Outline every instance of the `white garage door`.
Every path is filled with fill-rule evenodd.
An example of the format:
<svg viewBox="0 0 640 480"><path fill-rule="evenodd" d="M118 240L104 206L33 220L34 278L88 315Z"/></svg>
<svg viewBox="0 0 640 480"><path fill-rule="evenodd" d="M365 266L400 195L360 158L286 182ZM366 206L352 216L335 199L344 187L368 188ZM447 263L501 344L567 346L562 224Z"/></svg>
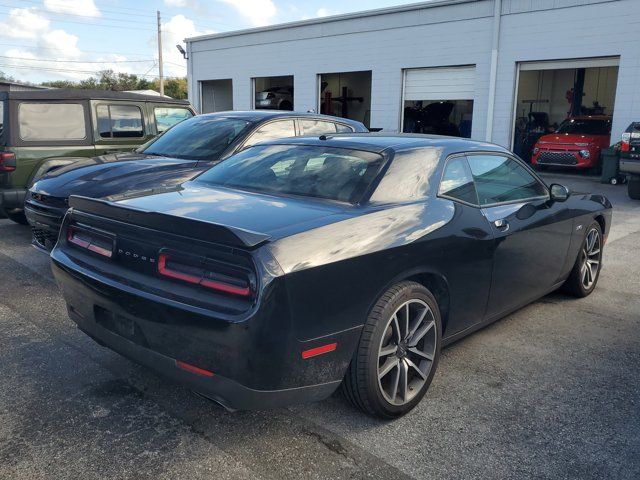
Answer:
<svg viewBox="0 0 640 480"><path fill-rule="evenodd" d="M404 101L410 101L429 100L433 101L448 100L473 100L475 89L475 66L465 67L429 68L411 69L405 70L404 89Z"/></svg>

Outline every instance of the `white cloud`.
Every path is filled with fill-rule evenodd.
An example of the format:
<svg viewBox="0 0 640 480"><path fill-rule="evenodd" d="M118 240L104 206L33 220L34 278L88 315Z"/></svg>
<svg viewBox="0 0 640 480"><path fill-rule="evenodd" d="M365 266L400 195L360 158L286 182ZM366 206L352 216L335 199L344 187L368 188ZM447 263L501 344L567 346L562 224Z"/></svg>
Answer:
<svg viewBox="0 0 640 480"><path fill-rule="evenodd" d="M4 36L13 38L32 39L36 39L43 32L49 28L49 20L38 12L34 6L33 8L15 8L9 11L9 17L7 22L0 23L0 36Z"/></svg>
<svg viewBox="0 0 640 480"><path fill-rule="evenodd" d="M316 15L318 17L325 17L330 15L330 13L328 9L323 7L317 10Z"/></svg>
<svg viewBox="0 0 640 480"><path fill-rule="evenodd" d="M275 16L277 12L276 8L272 0L220 0L232 6L243 16L247 19L255 26L259 26L268 25Z"/></svg>
<svg viewBox="0 0 640 480"><path fill-rule="evenodd" d="M182 8L189 6L187 0L164 0L164 4L169 7L173 7Z"/></svg>
<svg viewBox="0 0 640 480"><path fill-rule="evenodd" d="M103 56L89 55L82 52L78 45L79 37L60 29L52 29L45 13L35 7L11 9L7 22L0 24L0 38L5 37L29 40L35 46L14 48L2 52L7 58L2 63L7 65L1 69L19 79L37 82L47 80L67 79L80 80L96 74L100 70L111 69L118 72L129 73L139 73L148 69L153 63L118 63L128 58L113 54Z"/></svg>
<svg viewBox="0 0 640 480"><path fill-rule="evenodd" d="M193 21L181 14L173 16L168 22L162 24L163 40L163 50L164 72L165 76L186 76L186 61L176 47L177 44L183 44L184 39L186 38L214 32L210 30L202 31L198 31Z"/></svg>
<svg viewBox="0 0 640 480"><path fill-rule="evenodd" d="M58 29L52 30L43 33L38 42L40 47L55 46L57 55L68 58L77 58L81 56L81 52L77 45L78 39L77 35L70 34L63 30Z"/></svg>
<svg viewBox="0 0 640 480"><path fill-rule="evenodd" d="M93 0L44 0L44 8L52 12L97 17L101 15Z"/></svg>

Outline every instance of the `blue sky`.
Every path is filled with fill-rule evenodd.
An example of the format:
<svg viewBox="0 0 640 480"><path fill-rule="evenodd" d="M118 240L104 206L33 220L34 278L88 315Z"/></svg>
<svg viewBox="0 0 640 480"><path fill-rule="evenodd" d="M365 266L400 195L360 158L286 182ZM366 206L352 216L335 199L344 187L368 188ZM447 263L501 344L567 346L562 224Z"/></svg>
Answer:
<svg viewBox="0 0 640 480"><path fill-rule="evenodd" d="M146 75L151 78L157 74L156 11L160 9L163 27L163 54L165 62L165 75L186 76L186 64L174 45L186 37L206 33L221 32L408 3L396 0L353 0L349 2L329 0L299 2L288 0L0 0L0 71L22 81L37 82L49 80L85 78L100 70L108 68L118 71Z"/></svg>

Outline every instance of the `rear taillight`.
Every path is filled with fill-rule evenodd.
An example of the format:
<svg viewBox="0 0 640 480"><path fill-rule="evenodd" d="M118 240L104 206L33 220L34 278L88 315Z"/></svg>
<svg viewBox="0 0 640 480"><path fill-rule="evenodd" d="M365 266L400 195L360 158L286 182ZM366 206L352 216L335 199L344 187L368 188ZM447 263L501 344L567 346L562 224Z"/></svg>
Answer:
<svg viewBox="0 0 640 480"><path fill-rule="evenodd" d="M273 92L269 92L266 97L268 99L272 99L276 97L276 96Z"/></svg>
<svg viewBox="0 0 640 480"><path fill-rule="evenodd" d="M90 251L107 258L111 258L113 254L113 239L108 236L96 232L90 231L73 226L69 226L67 230L67 242L79 248Z"/></svg>
<svg viewBox="0 0 640 480"><path fill-rule="evenodd" d="M235 269L226 265L195 261L179 258L171 254L164 252L159 254L157 266L159 275L200 286L217 291L233 295L245 297L251 296L251 289L249 277L244 271Z"/></svg>
<svg viewBox="0 0 640 480"><path fill-rule="evenodd" d="M630 150L630 146L631 134L629 133L624 133L622 134L621 145L621 151L624 152L629 152Z"/></svg>
<svg viewBox="0 0 640 480"><path fill-rule="evenodd" d="M16 168L16 157L14 153L10 152L0 152L0 172L13 172Z"/></svg>

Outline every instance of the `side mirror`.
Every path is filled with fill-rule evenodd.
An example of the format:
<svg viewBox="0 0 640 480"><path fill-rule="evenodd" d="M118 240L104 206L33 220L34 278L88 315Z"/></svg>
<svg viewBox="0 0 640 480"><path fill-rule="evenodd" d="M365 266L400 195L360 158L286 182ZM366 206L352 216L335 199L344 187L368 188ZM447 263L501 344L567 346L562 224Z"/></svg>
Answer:
<svg viewBox="0 0 640 480"><path fill-rule="evenodd" d="M550 192L551 200L559 202L563 202L567 200L570 196L570 192L568 188L562 185L558 184L552 184L550 187Z"/></svg>

